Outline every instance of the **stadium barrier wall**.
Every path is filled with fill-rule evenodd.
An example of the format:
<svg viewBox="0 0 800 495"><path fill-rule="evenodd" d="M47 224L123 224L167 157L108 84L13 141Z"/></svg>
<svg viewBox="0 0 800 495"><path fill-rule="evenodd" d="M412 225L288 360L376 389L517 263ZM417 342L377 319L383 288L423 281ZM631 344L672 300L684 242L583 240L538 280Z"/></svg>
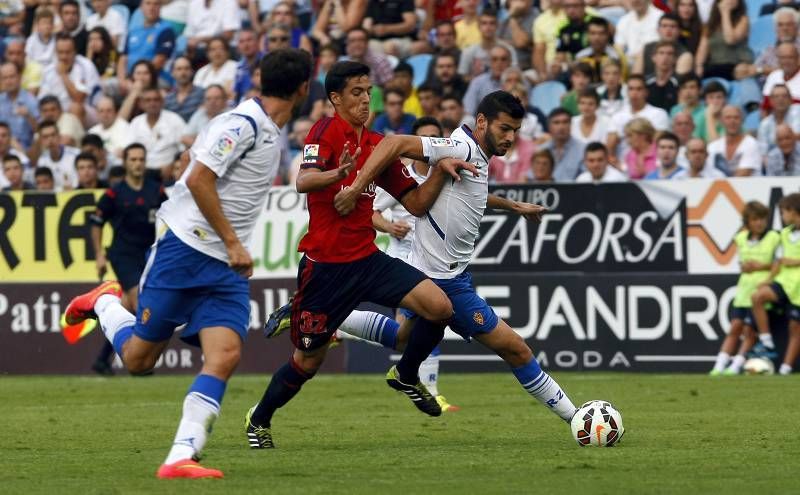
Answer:
<svg viewBox="0 0 800 495"><path fill-rule="evenodd" d="M783 195L800 190L799 178L750 178L725 180L661 181L597 185L561 184L492 187L493 192L509 198L541 203L552 211L538 224L526 222L514 215L489 210L484 218L472 268L479 291L527 340L550 369L605 369L647 371L706 371L727 327L727 311L738 266L732 241L740 226L739 211L747 201L758 200L770 205L772 228L781 227L777 203ZM0 373L85 373L101 342L99 332L77 346L67 346L58 332L58 317L69 299L97 282L88 220L100 191L81 191L57 194L22 193L0 194ZM289 357L288 338L267 343L258 332L267 313L287 300L294 288L299 253L295 249L307 226L305 198L289 186L270 189L251 242L256 271L251 286L251 331L240 370L244 372L272 372ZM329 371L383 371L392 353L349 341L340 352L332 352ZM444 368L476 371L502 369L502 364L484 353L478 344L465 344L449 333L444 344ZM199 351L173 343L160 365L165 372L194 372L200 367ZM389 240L384 234L375 241L384 249Z"/></svg>

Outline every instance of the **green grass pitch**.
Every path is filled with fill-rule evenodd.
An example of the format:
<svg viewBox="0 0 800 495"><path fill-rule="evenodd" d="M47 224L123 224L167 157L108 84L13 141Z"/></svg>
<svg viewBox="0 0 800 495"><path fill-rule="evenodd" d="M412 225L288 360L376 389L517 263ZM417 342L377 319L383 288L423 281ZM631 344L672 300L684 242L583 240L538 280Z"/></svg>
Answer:
<svg viewBox="0 0 800 495"><path fill-rule="evenodd" d="M243 433L243 414L260 396L268 377L237 376L230 382L220 418L205 452L204 464L224 470L225 480L156 480L154 475L172 440L189 377L114 378L76 377L0 377L0 492L7 494L53 493L100 494L149 493L192 493L411 494L532 493L553 494L756 493L760 495L798 492L797 469L800 452L795 429L800 408L800 376L712 378L699 375L564 373L554 375L578 405L589 399L608 399L622 412L626 433L620 445L610 449L580 448L570 438L569 427L524 393L510 374L444 374L439 387L462 411L430 419L417 412L406 398L390 390L378 375L320 376L309 383L295 400L277 413L273 426L277 450L250 451Z"/></svg>

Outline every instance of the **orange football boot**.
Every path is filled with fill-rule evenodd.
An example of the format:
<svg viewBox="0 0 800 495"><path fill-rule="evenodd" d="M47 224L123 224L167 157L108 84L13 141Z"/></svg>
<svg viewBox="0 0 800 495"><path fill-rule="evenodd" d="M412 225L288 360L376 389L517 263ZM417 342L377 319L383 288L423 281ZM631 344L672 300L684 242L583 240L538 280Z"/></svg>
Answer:
<svg viewBox="0 0 800 495"><path fill-rule="evenodd" d="M92 290L76 297L71 300L65 311L65 321L68 326L75 325L91 318L97 318L93 307L100 296L107 294L122 298L122 290L120 284L116 281L107 281Z"/></svg>
<svg viewBox="0 0 800 495"><path fill-rule="evenodd" d="M223 474L220 470L203 467L197 462L192 459L184 459L171 464L165 464L161 465L157 472L158 479L167 479L188 478L192 479L209 478L223 478Z"/></svg>

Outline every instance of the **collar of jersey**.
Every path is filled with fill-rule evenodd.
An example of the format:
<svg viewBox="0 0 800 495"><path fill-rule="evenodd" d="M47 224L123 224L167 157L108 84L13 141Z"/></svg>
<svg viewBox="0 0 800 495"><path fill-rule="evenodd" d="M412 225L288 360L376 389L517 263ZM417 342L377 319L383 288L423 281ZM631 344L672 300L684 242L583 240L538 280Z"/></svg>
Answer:
<svg viewBox="0 0 800 495"><path fill-rule="evenodd" d="M473 132L466 124L462 124L462 129L467 135L467 136L471 138L475 144L478 151L486 162L488 163L489 161L479 144L477 140L474 136Z"/></svg>

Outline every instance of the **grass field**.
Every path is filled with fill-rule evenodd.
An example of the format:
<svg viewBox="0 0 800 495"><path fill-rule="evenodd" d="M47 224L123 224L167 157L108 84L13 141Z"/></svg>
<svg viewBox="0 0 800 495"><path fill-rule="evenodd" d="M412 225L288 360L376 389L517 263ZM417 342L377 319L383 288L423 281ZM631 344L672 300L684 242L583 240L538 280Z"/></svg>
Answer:
<svg viewBox="0 0 800 495"><path fill-rule="evenodd" d="M189 377L116 378L74 377L0 377L0 493L193 493L413 494L444 493L644 493L737 493L780 494L800 492L797 469L800 453L794 432L800 408L800 377L764 377L710 378L698 375L666 375L566 373L555 375L576 403L599 398L611 400L623 415L627 433L619 446L610 449L580 448L570 439L569 428L521 390L510 374L444 375L440 388L464 410L435 419L425 417L375 375L321 376L310 382L296 400L277 413L273 426L277 450L249 451L243 433L243 414L262 392L266 377L236 376L229 385L222 412L203 461L226 472L225 480L157 481L154 475L172 439Z"/></svg>

